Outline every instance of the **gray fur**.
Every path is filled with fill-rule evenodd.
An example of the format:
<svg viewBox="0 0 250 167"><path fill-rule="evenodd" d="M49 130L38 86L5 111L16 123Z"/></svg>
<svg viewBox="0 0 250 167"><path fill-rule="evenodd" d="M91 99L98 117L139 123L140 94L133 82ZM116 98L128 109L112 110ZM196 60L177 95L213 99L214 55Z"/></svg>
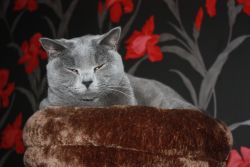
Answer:
<svg viewBox="0 0 250 167"><path fill-rule="evenodd" d="M46 38L41 38L40 40L42 45L49 55L49 61L47 65L48 91L48 96L40 103L40 108L59 105L60 106L99 106L122 105L140 105L153 106L163 108L196 108L185 101L171 88L157 81L135 77L125 73L121 57L116 50L116 47L119 40L121 30L119 27L113 29L107 33L102 35L89 35L77 38L69 39L70 40L62 39L54 40ZM92 83L87 87L86 82ZM98 66L101 68L95 70Z"/></svg>

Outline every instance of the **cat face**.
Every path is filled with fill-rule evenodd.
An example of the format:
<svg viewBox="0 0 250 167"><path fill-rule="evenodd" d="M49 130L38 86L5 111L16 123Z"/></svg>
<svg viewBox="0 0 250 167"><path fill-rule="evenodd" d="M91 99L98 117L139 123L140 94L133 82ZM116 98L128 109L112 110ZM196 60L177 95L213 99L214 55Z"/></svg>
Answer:
<svg viewBox="0 0 250 167"><path fill-rule="evenodd" d="M89 102L94 101L108 93L110 89L113 89L118 86L121 81L124 74L124 70L121 57L116 50L116 46L119 40L121 29L119 28L115 28L105 34L101 35L89 35L78 38L74 38L69 40L64 39L54 40L46 38L42 38L41 41L42 45L49 55L49 61L47 65L47 75L49 87L58 91L61 96L68 96L69 100L73 98L78 101Z"/></svg>

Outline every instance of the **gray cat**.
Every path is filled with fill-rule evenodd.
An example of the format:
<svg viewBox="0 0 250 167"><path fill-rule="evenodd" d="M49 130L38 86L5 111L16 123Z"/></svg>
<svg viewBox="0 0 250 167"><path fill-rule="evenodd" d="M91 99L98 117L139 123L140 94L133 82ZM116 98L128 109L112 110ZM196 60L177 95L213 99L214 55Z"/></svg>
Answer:
<svg viewBox="0 0 250 167"><path fill-rule="evenodd" d="M41 38L40 41L43 47L47 52L49 56L49 61L47 65L48 95L40 104L40 109L49 106L93 106L130 105L141 105L172 109L173 108L195 108L194 106L186 102L171 88L157 81L136 77L125 73L121 56L119 54L116 50L119 39L120 38L121 28L117 27L102 35L87 35L82 37L70 39L69 40L63 39L54 40L47 38Z"/></svg>

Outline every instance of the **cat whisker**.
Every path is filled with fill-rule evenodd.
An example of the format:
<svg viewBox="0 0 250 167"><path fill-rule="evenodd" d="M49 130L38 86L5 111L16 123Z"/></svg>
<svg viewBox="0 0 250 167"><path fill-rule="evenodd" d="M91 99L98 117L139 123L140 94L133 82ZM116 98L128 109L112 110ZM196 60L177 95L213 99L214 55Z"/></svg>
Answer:
<svg viewBox="0 0 250 167"><path fill-rule="evenodd" d="M105 87L108 89L112 91L117 92L130 98L134 98L133 97L127 94L126 93L119 90L110 88L111 87Z"/></svg>
<svg viewBox="0 0 250 167"><path fill-rule="evenodd" d="M130 88L131 87L119 86L112 86L103 84L98 86L101 88L107 88L105 87L114 88L120 88L129 90Z"/></svg>
<svg viewBox="0 0 250 167"><path fill-rule="evenodd" d="M131 87L126 87L114 86L107 86L110 88L120 88L129 90L130 88Z"/></svg>
<svg viewBox="0 0 250 167"><path fill-rule="evenodd" d="M105 88L110 90L118 92L130 98L134 98L128 94L127 94L124 92L120 90L119 90L115 88L127 89L125 90L130 90L130 88L129 87L121 86L112 86L104 84L100 85L99 84L99 88L101 88L105 89Z"/></svg>

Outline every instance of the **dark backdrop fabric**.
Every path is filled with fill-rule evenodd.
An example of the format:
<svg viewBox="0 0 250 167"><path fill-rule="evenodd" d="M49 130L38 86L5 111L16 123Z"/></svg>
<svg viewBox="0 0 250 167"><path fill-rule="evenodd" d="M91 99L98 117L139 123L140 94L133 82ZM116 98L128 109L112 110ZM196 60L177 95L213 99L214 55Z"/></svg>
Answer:
<svg viewBox="0 0 250 167"><path fill-rule="evenodd" d="M250 13L249 8L250 4L249 0L226 0L222 1L210 0L110 0L103 1L93 0L86 1L74 0L0 0L0 129L1 135L0 142L0 166L23 166L22 159L24 150L21 134L26 120L38 109L39 103L46 95L47 85L45 68L47 61L46 55L38 42L38 37L61 38L70 38L90 34L98 34L103 33L114 27L119 26L123 28L119 49L124 61L126 71L137 76L158 80L172 87L186 99L199 107L206 113L225 122L232 130L234 141L234 148L238 149L243 146L250 147L250 100L250 55L250 39L248 39L250 32Z"/></svg>

